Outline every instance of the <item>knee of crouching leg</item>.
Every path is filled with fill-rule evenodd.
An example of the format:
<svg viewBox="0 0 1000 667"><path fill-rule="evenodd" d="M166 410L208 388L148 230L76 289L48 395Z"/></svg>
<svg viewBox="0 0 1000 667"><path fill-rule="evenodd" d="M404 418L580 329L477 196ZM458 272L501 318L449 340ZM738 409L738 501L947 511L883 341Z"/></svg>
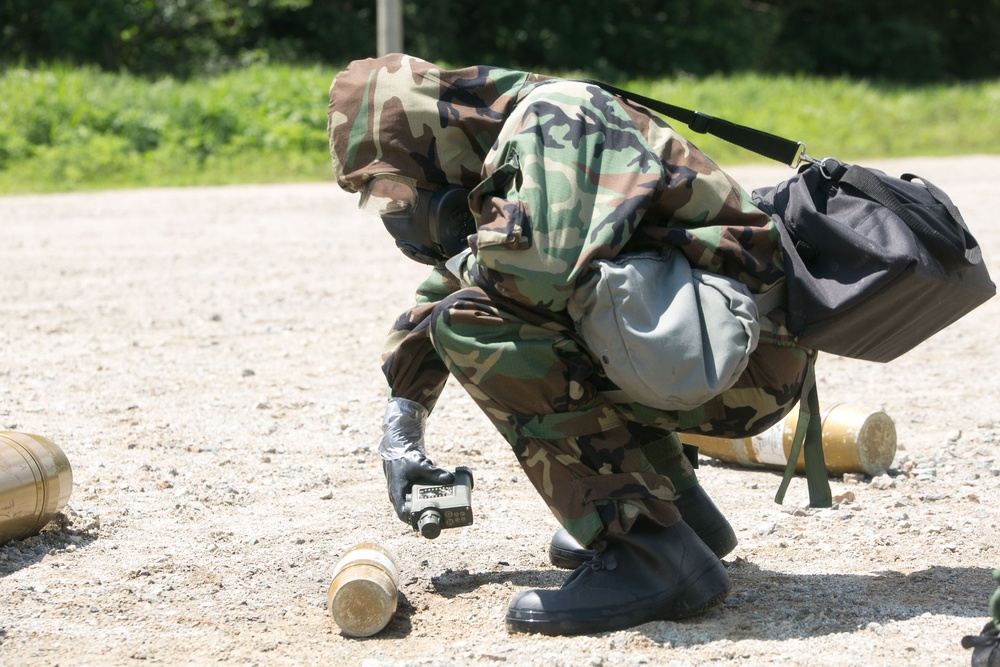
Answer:
<svg viewBox="0 0 1000 667"><path fill-rule="evenodd" d="M440 356L447 357L455 337L452 324L453 320L452 315L455 309L462 300L460 293L454 293L435 304L429 317L429 331L431 343Z"/></svg>

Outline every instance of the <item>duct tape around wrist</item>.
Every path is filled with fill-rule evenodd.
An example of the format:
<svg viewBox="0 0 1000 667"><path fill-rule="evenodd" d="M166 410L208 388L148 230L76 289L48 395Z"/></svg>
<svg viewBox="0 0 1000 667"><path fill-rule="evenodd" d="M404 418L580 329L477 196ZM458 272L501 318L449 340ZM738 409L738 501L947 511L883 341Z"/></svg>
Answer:
<svg viewBox="0 0 1000 667"><path fill-rule="evenodd" d="M427 409L418 403L403 398L392 398L387 402L382 424L383 435L379 447L379 452L383 460L393 460L401 458L408 451L417 450L424 454L424 430L427 417L429 413Z"/></svg>

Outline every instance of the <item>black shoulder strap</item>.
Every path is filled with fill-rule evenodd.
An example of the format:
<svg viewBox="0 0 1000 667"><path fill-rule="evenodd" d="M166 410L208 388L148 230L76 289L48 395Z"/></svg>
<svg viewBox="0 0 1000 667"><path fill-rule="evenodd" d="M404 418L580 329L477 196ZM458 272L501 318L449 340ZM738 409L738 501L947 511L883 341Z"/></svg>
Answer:
<svg viewBox="0 0 1000 667"><path fill-rule="evenodd" d="M698 133L709 134L773 160L794 167L804 158L805 144L695 111L650 98L595 80L585 79L581 82L595 85L612 94L627 100L633 101L673 119L686 123L691 130Z"/></svg>

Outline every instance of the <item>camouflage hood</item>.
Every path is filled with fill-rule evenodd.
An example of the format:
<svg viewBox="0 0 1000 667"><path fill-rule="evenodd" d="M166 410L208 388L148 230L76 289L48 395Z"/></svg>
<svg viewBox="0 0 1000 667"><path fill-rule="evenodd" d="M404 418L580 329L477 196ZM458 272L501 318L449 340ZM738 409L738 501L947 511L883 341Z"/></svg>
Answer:
<svg viewBox="0 0 1000 667"><path fill-rule="evenodd" d="M331 86L328 113L328 129L333 171L339 185L349 192L359 191L367 179L378 173L393 173L416 179L418 187L431 189L450 184L473 188L480 180L484 157L493 144L525 84L545 78L524 72L484 66L447 70L412 56L393 54L379 58L355 61L335 77Z"/></svg>
<svg viewBox="0 0 1000 667"><path fill-rule="evenodd" d="M328 113L331 155L337 183L347 191L360 191L371 176L385 172L414 179L418 187L434 190L450 184L471 190L468 201L477 229L468 239L474 255L466 260L471 284L532 306L559 313L594 260L615 258L619 253L679 247L694 267L734 278L759 292L783 278L780 238L771 218L755 207L748 194L707 156L648 109L620 100L593 84L486 66L447 70L416 58L398 54L353 63L333 80Z"/></svg>

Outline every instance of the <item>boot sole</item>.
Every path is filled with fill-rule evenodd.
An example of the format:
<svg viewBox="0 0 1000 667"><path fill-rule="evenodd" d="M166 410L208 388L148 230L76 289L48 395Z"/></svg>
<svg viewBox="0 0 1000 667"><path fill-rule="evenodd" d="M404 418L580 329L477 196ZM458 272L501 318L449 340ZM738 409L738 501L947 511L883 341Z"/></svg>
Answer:
<svg viewBox="0 0 1000 667"><path fill-rule="evenodd" d="M730 583L728 576L718 561L708 564L700 573L689 578L682 587L678 587L668 595L628 604L628 609L598 609L586 612L567 612L556 614L530 610L508 610L506 621L508 631L552 635L564 635L585 634L614 631L658 620L679 620L698 615L723 602L729 593Z"/></svg>

